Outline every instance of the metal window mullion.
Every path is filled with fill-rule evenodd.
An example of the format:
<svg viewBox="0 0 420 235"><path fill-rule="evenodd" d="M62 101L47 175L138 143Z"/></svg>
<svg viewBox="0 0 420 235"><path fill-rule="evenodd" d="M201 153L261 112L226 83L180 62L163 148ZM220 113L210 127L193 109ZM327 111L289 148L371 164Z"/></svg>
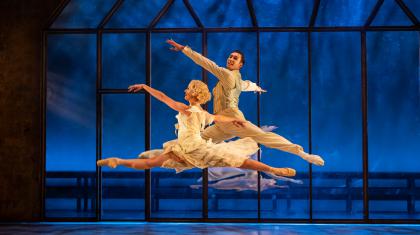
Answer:
<svg viewBox="0 0 420 235"><path fill-rule="evenodd" d="M52 14L47 21L46 25L45 23L45 28L48 29L50 28L57 19L68 4L71 1L69 0L62 0L59 4L55 9Z"/></svg>
<svg viewBox="0 0 420 235"><path fill-rule="evenodd" d="M320 1L321 0L315 0L311 15L309 25L310 28L313 28L315 24L317 17L319 9Z"/></svg>
<svg viewBox="0 0 420 235"><path fill-rule="evenodd" d="M97 27L99 29L103 29L105 26L109 21L115 13L116 13L123 3L124 0L117 0L114 4L112 8L110 10L101 21Z"/></svg>
<svg viewBox="0 0 420 235"><path fill-rule="evenodd" d="M192 6L191 5L188 0L183 0L185 6L198 27L202 28L204 27L198 16L195 12Z"/></svg>
<svg viewBox="0 0 420 235"><path fill-rule="evenodd" d="M253 27L258 27L258 23L254 8L252 1L253 0L247 0L247 5L250 17L251 17L251 20Z"/></svg>
<svg viewBox="0 0 420 235"><path fill-rule="evenodd" d="M262 172L258 171L257 176L257 198L258 196L257 209L258 209L257 216L258 222L262 221L261 220L261 173ZM261 86L260 81L260 33L258 30L256 33L257 38L256 42L257 54L257 82L258 86ZM261 98L259 93L257 96L257 124L259 128L261 124ZM258 161L261 161L261 150L258 150ZM250 5L251 3L250 2L248 1Z"/></svg>
<svg viewBox="0 0 420 235"><path fill-rule="evenodd" d="M385 0L378 0L369 16L365 23L365 25L364 25L366 28L370 26L371 22L372 23L376 16L379 11L379 10L382 5L384 1Z"/></svg>
<svg viewBox="0 0 420 235"><path fill-rule="evenodd" d="M102 85L102 31L100 30L97 34L97 56L96 60L97 66L96 92L96 162L102 158L102 117L103 113L102 100L102 95L100 92ZM96 184L97 188L96 197L96 219L101 221L102 193L102 169L96 165Z"/></svg>
<svg viewBox="0 0 420 235"><path fill-rule="evenodd" d="M146 109L145 114L145 144L146 150L150 150L151 146L151 99L150 94L146 94L145 101L145 105ZM150 206L151 198L151 170L149 169L145 171L145 220L150 222L151 214ZM145 54L146 60L146 85L151 85L151 32L149 29L146 34L146 50Z"/></svg>
<svg viewBox="0 0 420 235"><path fill-rule="evenodd" d="M362 154L363 176L363 216L364 222L368 222L369 218L369 208L368 185L368 150L367 115L367 53L366 36L366 32L361 32L361 69L362 67L361 76L361 80L362 110Z"/></svg>
<svg viewBox="0 0 420 235"><path fill-rule="evenodd" d="M419 26L414 25L412 26L359 26L321 27L244 27L228 28L224 27L208 28L154 28L150 29L144 28L107 28L103 29L103 33L147 33L149 30L153 33L195 33L204 32L211 33L234 32L308 32L351 32L374 31L416 31L420 30ZM99 30L94 28L78 29L55 28L57 29L47 29L46 31L50 34L96 34Z"/></svg>
<svg viewBox="0 0 420 235"><path fill-rule="evenodd" d="M308 47L308 137L309 153L312 153L312 49L311 44L312 40L311 36L311 32L308 32L307 49ZM308 164L309 172L308 171L309 177L309 222L313 224L313 189L312 164Z"/></svg>
<svg viewBox="0 0 420 235"><path fill-rule="evenodd" d="M202 218L205 222L208 218L208 168L204 168L202 172ZM203 31L202 34L202 52L203 56L207 57L208 52L207 49L207 32ZM208 84L208 79L207 72L203 67L202 70L202 81L207 84ZM204 106L205 109L208 110L208 104L207 102Z"/></svg>
<svg viewBox="0 0 420 235"><path fill-rule="evenodd" d="M168 0L166 4L164 6L155 17L151 22L148 27L150 29L155 27L163 16L167 13L169 9L174 2L174 0Z"/></svg>
<svg viewBox="0 0 420 235"><path fill-rule="evenodd" d="M404 0L395 0L396 2L399 6L404 12L409 19L411 20L414 25L419 26L420 26L420 23L416 16L415 16L403 1Z"/></svg>

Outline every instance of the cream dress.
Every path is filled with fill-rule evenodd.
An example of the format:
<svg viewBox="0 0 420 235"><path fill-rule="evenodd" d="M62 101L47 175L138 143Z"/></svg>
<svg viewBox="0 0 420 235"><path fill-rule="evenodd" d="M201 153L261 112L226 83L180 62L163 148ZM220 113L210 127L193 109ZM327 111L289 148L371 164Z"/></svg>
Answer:
<svg viewBox="0 0 420 235"><path fill-rule="evenodd" d="M182 113L175 115L179 123L175 126L178 130L178 138L163 144L163 150L152 150L141 153L139 157L149 158L161 154L172 152L180 158L181 162L171 159L169 159L162 164L162 167L167 168L175 169L177 173L192 168L223 167L238 167L242 165L245 160L258 151L258 146L256 142L250 138L246 138L233 141L216 144L209 140L205 140L200 136L205 127L213 122L213 116L197 106L192 106L187 110L192 113L188 116Z"/></svg>

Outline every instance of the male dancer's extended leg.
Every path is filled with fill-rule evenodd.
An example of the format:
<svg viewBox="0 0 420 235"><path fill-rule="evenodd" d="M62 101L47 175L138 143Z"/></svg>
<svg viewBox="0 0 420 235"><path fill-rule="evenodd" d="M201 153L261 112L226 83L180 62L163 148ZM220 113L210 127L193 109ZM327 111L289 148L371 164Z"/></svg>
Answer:
<svg viewBox="0 0 420 235"><path fill-rule="evenodd" d="M235 135L228 133L226 133L216 125L212 125L212 126L206 128L201 134L202 138L206 140L207 140L211 139L213 143L219 143L225 140L233 139L231 138L235 137Z"/></svg>
<svg viewBox="0 0 420 235"><path fill-rule="evenodd" d="M214 140L225 140L230 136L237 136L241 138L250 137L258 143L270 148L273 148L297 155L309 162L320 166L324 165L323 159L319 156L306 153L301 146L293 143L281 136L272 132L266 132L262 130L257 126L248 121L245 127L238 127L230 123L218 123L206 129L204 133L203 132L203 137L210 138ZM210 128L214 128L208 132L205 132Z"/></svg>
<svg viewBox="0 0 420 235"><path fill-rule="evenodd" d="M243 163L239 168L247 169L252 170L261 171L265 172L269 174L273 174L279 176L284 176L291 177L296 175L296 171L294 169L290 168L280 168L272 167L261 162L252 159L248 159L243 162Z"/></svg>

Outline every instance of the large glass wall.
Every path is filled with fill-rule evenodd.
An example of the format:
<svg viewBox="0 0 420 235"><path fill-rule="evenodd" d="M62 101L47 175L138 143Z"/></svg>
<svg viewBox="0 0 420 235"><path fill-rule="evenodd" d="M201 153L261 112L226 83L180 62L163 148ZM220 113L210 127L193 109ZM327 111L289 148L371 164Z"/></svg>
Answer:
<svg viewBox="0 0 420 235"><path fill-rule="evenodd" d="M258 22L259 26L268 27L272 27L281 26L279 27L290 26L295 27L297 26L302 27L307 26L311 16L314 1L310 0L304 0L300 1L300 4L295 4L298 3L294 0L278 0L276 1L261 1L254 5L256 17L258 18Z"/></svg>
<svg viewBox="0 0 420 235"><path fill-rule="evenodd" d="M51 27L54 28L96 28L104 17L111 9L116 0L93 0L89 1L81 0L71 0L63 10L54 22Z"/></svg>
<svg viewBox="0 0 420 235"><path fill-rule="evenodd" d="M144 142L145 133L144 122L145 104L144 95L140 94L105 94L103 98L102 158L112 157L131 158L136 158L139 153L145 150ZM145 191L145 182L144 171L136 170L119 166L118 169L102 168L102 219L144 219Z"/></svg>
<svg viewBox="0 0 420 235"><path fill-rule="evenodd" d="M277 126L274 132L294 143L301 145L304 149L308 149L308 49L307 45L308 33L260 33L261 79L260 85L268 92L261 95L261 125ZM261 218L301 218L309 218L309 191L308 164L296 155L262 146L261 159L264 163L277 167L290 167L296 169L297 173L296 178L303 180L303 184L296 184L277 181L279 186L286 186L290 188L274 188L261 191Z"/></svg>
<svg viewBox="0 0 420 235"><path fill-rule="evenodd" d="M105 89L127 89L129 85L137 83L146 83L146 74L145 70L146 66L146 35L143 33L126 33L124 34L103 34L102 39L102 83L101 87Z"/></svg>
<svg viewBox="0 0 420 235"><path fill-rule="evenodd" d="M325 161L325 167L313 166L313 218L341 218L350 219L362 218L363 212L363 197L362 188L363 184L362 169L362 135L361 82L361 38L360 33L354 32L348 33L338 32L336 33L313 33L311 38L312 58L312 106L312 152L321 155Z"/></svg>
<svg viewBox="0 0 420 235"><path fill-rule="evenodd" d="M350 1L346 0L336 0L334 1L320 1L319 9L318 11L316 23L317 26L356 26L363 25L366 21L369 15L372 11L375 5L379 1L375 0L354 0Z"/></svg>
<svg viewBox="0 0 420 235"><path fill-rule="evenodd" d="M238 0L225 1L211 0L192 0L188 2L190 2L195 11L200 17L201 21L205 27L248 27L252 25L250 17L248 8L244 1Z"/></svg>
<svg viewBox="0 0 420 235"><path fill-rule="evenodd" d="M133 0L125 0L120 7L115 13L108 23L106 24L105 28L144 28L148 27L148 26L159 11L165 4L166 0L143 1Z"/></svg>
<svg viewBox="0 0 420 235"><path fill-rule="evenodd" d="M136 158L139 153L145 150L145 99L143 94L102 94L102 158L112 157L131 158ZM145 83L146 69L145 34L131 33L129 34L104 34L102 42L102 88L109 89L126 89L130 85L138 83ZM144 171L135 170L122 167L116 169L102 168L102 210L101 217L104 219L144 219L145 193L145 180Z"/></svg>
<svg viewBox="0 0 420 235"><path fill-rule="evenodd" d="M420 154L419 140L420 132L420 96L419 55L419 32L368 32L367 37L367 47L368 55L367 59L368 79L368 130L369 136L368 140L369 146L369 214L372 219L382 219L386 218L399 219L420 219L420 213L418 209L419 201L415 189L419 182L419 175L420 163L417 158Z"/></svg>
<svg viewBox="0 0 420 235"><path fill-rule="evenodd" d="M45 217L95 217L96 199L96 103L96 35L68 35L49 35L48 40L48 55L46 80L47 84L46 99L46 182Z"/></svg>

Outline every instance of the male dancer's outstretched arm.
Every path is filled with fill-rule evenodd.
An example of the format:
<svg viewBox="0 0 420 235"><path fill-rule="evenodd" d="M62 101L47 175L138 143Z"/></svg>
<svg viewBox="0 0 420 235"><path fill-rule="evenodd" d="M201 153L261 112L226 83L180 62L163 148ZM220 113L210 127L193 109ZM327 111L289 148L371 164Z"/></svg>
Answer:
<svg viewBox="0 0 420 235"><path fill-rule="evenodd" d="M216 63L196 52L191 49L190 47L182 45L177 43L171 39L165 41L172 46L174 46L170 49L176 51L181 51L192 60L197 64L199 65L211 73L217 78L219 79L223 86L227 88L231 88L235 87L235 80L231 71L227 69L217 65Z"/></svg>
<svg viewBox="0 0 420 235"><path fill-rule="evenodd" d="M258 92L259 93L268 92L257 85L257 84L249 80L243 80L241 83L241 88L242 92L246 92L253 91L254 93Z"/></svg>
<svg viewBox="0 0 420 235"><path fill-rule="evenodd" d="M189 48L188 46L181 45L174 41L175 40L170 39L170 40L165 41L172 46L171 50L177 51L181 51L196 63L218 78L221 82L224 87L229 88L233 88L235 85L235 80L233 76L232 71L223 67L219 66L214 62ZM257 92L261 93L266 91L251 81L247 80L243 80L241 83L241 90L246 92L250 91ZM234 55L229 57L227 63L228 66L232 66L232 64L235 64L235 60L240 61L241 63L241 59L237 58L239 57ZM235 69L239 69L243 66L238 63L237 68Z"/></svg>

